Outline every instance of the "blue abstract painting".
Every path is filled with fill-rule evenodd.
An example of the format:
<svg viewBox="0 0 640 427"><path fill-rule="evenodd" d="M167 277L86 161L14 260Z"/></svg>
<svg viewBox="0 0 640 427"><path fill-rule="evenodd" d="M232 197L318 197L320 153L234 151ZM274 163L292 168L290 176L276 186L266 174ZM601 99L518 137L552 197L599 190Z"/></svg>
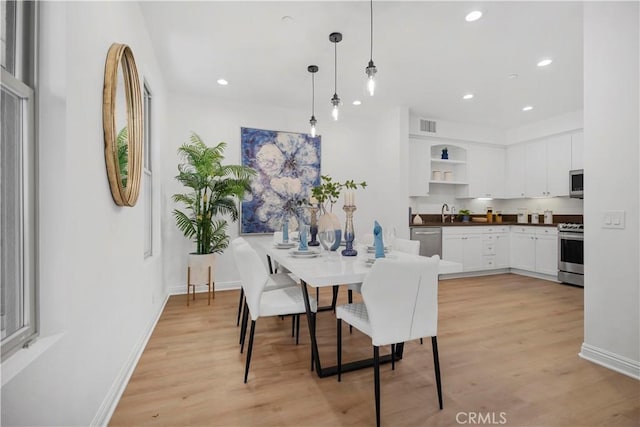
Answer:
<svg viewBox="0 0 640 427"><path fill-rule="evenodd" d="M320 136L312 137L307 134L247 128L242 127L241 132L241 157L242 165L250 167L257 171L257 175L251 180L251 193L246 195L241 205L240 234L271 233L282 229L283 221L288 220L290 229L295 231L301 222L309 223L309 211L302 207L304 200L309 200L312 187L320 185L320 169L321 157Z"/></svg>

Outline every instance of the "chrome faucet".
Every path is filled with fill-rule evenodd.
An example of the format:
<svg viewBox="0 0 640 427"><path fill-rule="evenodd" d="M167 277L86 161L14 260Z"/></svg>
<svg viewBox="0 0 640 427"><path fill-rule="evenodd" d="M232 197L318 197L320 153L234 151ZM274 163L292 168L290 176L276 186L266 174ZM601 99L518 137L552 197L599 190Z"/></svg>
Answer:
<svg viewBox="0 0 640 427"><path fill-rule="evenodd" d="M441 213L442 217L442 223L445 223L446 217L445 212L445 208L447 213L448 211L449 213L449 208L447 204L445 202L442 207Z"/></svg>

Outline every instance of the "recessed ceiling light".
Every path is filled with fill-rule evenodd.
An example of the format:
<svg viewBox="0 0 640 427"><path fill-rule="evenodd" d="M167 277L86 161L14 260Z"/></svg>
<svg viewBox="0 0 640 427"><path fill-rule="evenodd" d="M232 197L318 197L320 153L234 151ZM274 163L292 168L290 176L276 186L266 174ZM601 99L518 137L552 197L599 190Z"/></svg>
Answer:
<svg viewBox="0 0 640 427"><path fill-rule="evenodd" d="M477 20L481 18L483 14L482 13L481 11L473 11L466 15L465 20L468 22L472 22Z"/></svg>
<svg viewBox="0 0 640 427"><path fill-rule="evenodd" d="M553 61L550 59L544 59L537 63L538 68L539 67L544 67L550 65Z"/></svg>
<svg viewBox="0 0 640 427"><path fill-rule="evenodd" d="M354 100L352 104L357 106L362 104L363 103L359 100Z"/></svg>
<svg viewBox="0 0 640 427"><path fill-rule="evenodd" d="M508 76L509 79L517 79L519 77L518 74L514 73L510 74Z"/></svg>
<svg viewBox="0 0 640 427"><path fill-rule="evenodd" d="M281 17L281 21L286 24L294 22L294 18L292 16L286 15Z"/></svg>
<svg viewBox="0 0 640 427"><path fill-rule="evenodd" d="M217 82L220 85L224 85L222 86L228 85L228 81L224 79L220 78L222 79L218 79Z"/></svg>
<svg viewBox="0 0 640 427"><path fill-rule="evenodd" d="M473 98L474 96L474 94L470 93L466 94L463 97L464 100L468 100Z"/></svg>
<svg viewBox="0 0 640 427"><path fill-rule="evenodd" d="M522 111L530 111L534 108L531 106L526 106L522 108Z"/></svg>

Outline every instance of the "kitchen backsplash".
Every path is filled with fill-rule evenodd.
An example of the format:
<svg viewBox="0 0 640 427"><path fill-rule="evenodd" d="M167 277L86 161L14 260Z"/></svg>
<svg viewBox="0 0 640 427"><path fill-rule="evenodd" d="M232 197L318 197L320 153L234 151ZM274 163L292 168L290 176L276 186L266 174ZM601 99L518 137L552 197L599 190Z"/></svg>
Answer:
<svg viewBox="0 0 640 427"><path fill-rule="evenodd" d="M410 198L410 204L413 213L428 214L441 214L442 204L447 203L448 207L455 206L456 212L462 209L469 209L472 214L482 214L486 213L486 208L491 207L495 213L499 211L504 214L517 214L519 209L527 209L528 213L537 212L541 214L546 210L551 210L555 214L578 215L583 215L583 200L564 197L525 199L514 199L502 200L498 199L490 200L466 199L457 199L456 198L439 195L430 197L418 197Z"/></svg>

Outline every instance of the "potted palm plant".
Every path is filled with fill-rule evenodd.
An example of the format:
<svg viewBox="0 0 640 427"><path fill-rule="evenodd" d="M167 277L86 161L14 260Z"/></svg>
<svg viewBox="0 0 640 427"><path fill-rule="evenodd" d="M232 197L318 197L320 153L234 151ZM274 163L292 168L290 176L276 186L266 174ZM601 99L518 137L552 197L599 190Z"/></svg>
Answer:
<svg viewBox="0 0 640 427"><path fill-rule="evenodd" d="M190 191L173 195L173 200L184 205L184 210L174 209L173 213L178 227L186 237L195 243L195 251L189 254L187 289L187 302L189 297L189 286L206 283L213 287L213 273L216 253L221 253L228 247L229 239L227 232L228 221L223 216L230 216L232 222L237 221L239 215L236 200L241 200L246 192L250 190L250 178L256 173L253 169L239 165L222 165L224 157L223 153L227 143L221 142L212 147L207 146L196 133L192 133L189 141L177 149L182 161L178 166L179 173L175 178Z"/></svg>

